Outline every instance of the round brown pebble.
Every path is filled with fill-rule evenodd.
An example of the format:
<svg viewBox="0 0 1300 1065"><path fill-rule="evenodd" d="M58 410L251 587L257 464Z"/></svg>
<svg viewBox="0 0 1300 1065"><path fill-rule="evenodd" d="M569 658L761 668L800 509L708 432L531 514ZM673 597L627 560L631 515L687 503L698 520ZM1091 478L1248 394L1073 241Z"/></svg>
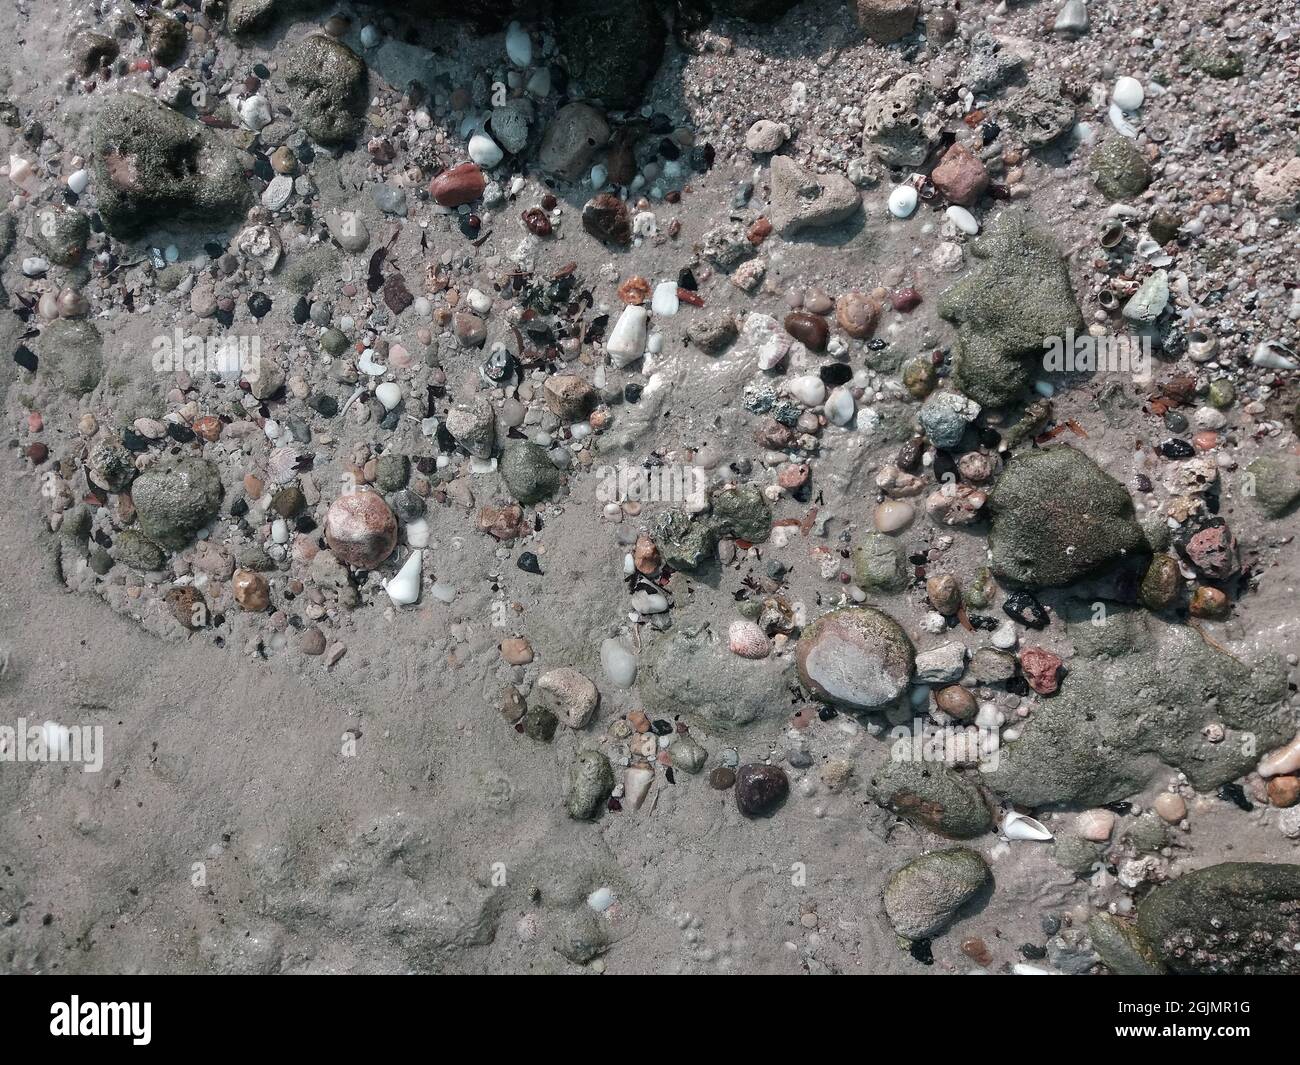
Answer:
<svg viewBox="0 0 1300 1065"><path fill-rule="evenodd" d="M1226 617L1230 611L1230 603L1225 593L1219 589L1207 586L1199 586L1193 591L1189 604L1189 611L1193 617L1210 620L1220 620Z"/></svg>
<svg viewBox="0 0 1300 1065"><path fill-rule="evenodd" d="M835 314L837 323L842 330L854 339L864 339L870 336L874 330L880 313L880 306L869 296L859 292L851 292L842 296L836 301Z"/></svg>
<svg viewBox="0 0 1300 1065"><path fill-rule="evenodd" d="M318 656L324 653L326 646L326 637L320 629L314 626L302 632L299 641L299 648L302 653L311 656Z"/></svg>
<svg viewBox="0 0 1300 1065"><path fill-rule="evenodd" d="M974 695L967 689L959 685L951 685L941 689L936 695L936 705L942 711L960 720L965 720L974 716L978 708Z"/></svg>
<svg viewBox="0 0 1300 1065"><path fill-rule="evenodd" d="M1154 801L1153 806L1157 814L1168 823L1176 824L1184 819L1187 813L1186 803L1182 796L1172 792L1163 792Z"/></svg>
<svg viewBox="0 0 1300 1065"><path fill-rule="evenodd" d="M829 327L823 318L805 311L795 311L786 315L783 322L786 332L800 342L811 351L818 352L824 351L829 341Z"/></svg>
<svg viewBox="0 0 1300 1065"><path fill-rule="evenodd" d="M789 781L785 772L778 767L764 764L751 764L740 767L736 777L736 805L741 814L751 818L772 815L785 800L789 792Z"/></svg>
<svg viewBox="0 0 1300 1065"><path fill-rule="evenodd" d="M710 786L719 791L727 790L736 784L736 772L730 768L723 766L719 766L712 770L709 776Z"/></svg>
<svg viewBox="0 0 1300 1065"><path fill-rule="evenodd" d="M374 492L362 490L343 494L331 504L325 518L325 535L330 548L341 561L357 569L367 570L375 568L391 554L396 544L398 531L396 519L382 497Z"/></svg>

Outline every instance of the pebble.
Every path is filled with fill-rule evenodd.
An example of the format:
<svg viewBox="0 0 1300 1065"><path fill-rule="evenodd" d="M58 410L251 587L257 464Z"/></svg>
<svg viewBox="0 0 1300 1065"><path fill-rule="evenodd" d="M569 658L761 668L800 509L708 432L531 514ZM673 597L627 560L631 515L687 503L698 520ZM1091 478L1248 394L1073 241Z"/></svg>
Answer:
<svg viewBox="0 0 1300 1065"><path fill-rule="evenodd" d="M1116 80L1112 93L1112 100L1124 111L1133 112L1142 107L1145 97L1143 87L1137 79L1130 76L1122 76Z"/></svg>
<svg viewBox="0 0 1300 1065"><path fill-rule="evenodd" d="M735 793L737 807L741 814L749 818L770 816L779 808L789 794L789 780L786 774L780 767L763 764L748 764L740 767L735 778Z"/></svg>

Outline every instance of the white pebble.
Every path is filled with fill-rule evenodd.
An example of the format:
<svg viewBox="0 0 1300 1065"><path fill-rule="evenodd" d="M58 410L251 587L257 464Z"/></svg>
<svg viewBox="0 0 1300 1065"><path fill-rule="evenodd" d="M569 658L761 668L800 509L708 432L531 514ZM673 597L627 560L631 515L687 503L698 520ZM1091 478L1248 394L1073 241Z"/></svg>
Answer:
<svg viewBox="0 0 1300 1065"><path fill-rule="evenodd" d="M504 152L491 137L484 133L479 132L470 137L468 148L468 153L471 159L481 167L490 168L500 163L504 157Z"/></svg>
<svg viewBox="0 0 1300 1065"><path fill-rule="evenodd" d="M385 382L377 387L375 394L377 398L386 410L392 410L398 406L402 399L402 392L400 386L392 382Z"/></svg>
<svg viewBox="0 0 1300 1065"><path fill-rule="evenodd" d="M505 43L507 56L516 67L525 68L531 65L533 52L531 38L527 31L517 22L511 22L506 30Z"/></svg>
<svg viewBox="0 0 1300 1065"><path fill-rule="evenodd" d="M824 383L818 375L808 374L793 378L786 382L786 391L804 406L813 407L821 404L826 400L827 391Z"/></svg>
<svg viewBox="0 0 1300 1065"><path fill-rule="evenodd" d="M969 235L974 235L978 233L980 228L979 223L971 212L965 208L958 205L951 205L945 210L946 217L956 225L959 230Z"/></svg>
<svg viewBox="0 0 1300 1065"><path fill-rule="evenodd" d="M679 311L679 299L677 293L677 283L673 281L665 281L659 283L654 289L651 308L653 313L660 316L673 316Z"/></svg>
<svg viewBox="0 0 1300 1065"><path fill-rule="evenodd" d="M415 604L419 599L422 565L422 550L415 550L403 565L396 575L383 586L393 604L400 607Z"/></svg>
<svg viewBox="0 0 1300 1065"><path fill-rule="evenodd" d="M1130 76L1121 76L1116 82L1112 92L1112 99L1124 111L1134 111L1141 107L1145 97L1143 87L1137 79Z"/></svg>
<svg viewBox="0 0 1300 1065"><path fill-rule="evenodd" d="M79 195L85 192L89 184L90 178L90 174L88 170L84 169L79 169L70 175L67 182L69 190L75 194Z"/></svg>

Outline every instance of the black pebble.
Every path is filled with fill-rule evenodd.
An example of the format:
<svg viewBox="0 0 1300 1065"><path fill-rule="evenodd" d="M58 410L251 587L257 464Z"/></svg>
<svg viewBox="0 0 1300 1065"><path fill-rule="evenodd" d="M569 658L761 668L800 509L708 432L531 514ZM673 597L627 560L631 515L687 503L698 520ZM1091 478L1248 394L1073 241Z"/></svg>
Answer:
<svg viewBox="0 0 1300 1065"><path fill-rule="evenodd" d="M194 431L183 425L176 423L168 423L167 428L167 432L170 437L180 443L188 443L196 440L196 435Z"/></svg>
<svg viewBox="0 0 1300 1065"><path fill-rule="evenodd" d="M662 719L654 719L651 723L651 730L655 735L660 736L668 735L674 731L674 726L666 720Z"/></svg>
<svg viewBox="0 0 1300 1065"><path fill-rule="evenodd" d="M23 369L34 372L37 370L39 360L35 353L25 346L20 344L14 352L13 359Z"/></svg>
<svg viewBox="0 0 1300 1065"><path fill-rule="evenodd" d="M1232 803L1242 810L1248 812L1254 810L1254 804L1247 798L1244 790L1241 785L1234 783L1228 783L1221 786L1218 791L1218 796L1225 801Z"/></svg>
<svg viewBox="0 0 1300 1065"><path fill-rule="evenodd" d="M630 383L625 386L623 394L625 401L631 404L637 403L641 397L643 390L642 385Z"/></svg>
<svg viewBox="0 0 1300 1065"><path fill-rule="evenodd" d="M239 498L232 503L230 509L230 514L235 518L241 517L248 513L249 507L247 501L243 498Z"/></svg>
<svg viewBox="0 0 1300 1065"><path fill-rule="evenodd" d="M927 939L911 941L909 945L909 952L912 957L920 963L928 966L934 963L931 941Z"/></svg>
<svg viewBox="0 0 1300 1065"><path fill-rule="evenodd" d="M1003 610L1008 616L1032 629L1043 629L1049 624L1050 618L1042 604L1031 594L1024 592L1014 592L1007 595L1003 605Z"/></svg>
<svg viewBox="0 0 1300 1065"><path fill-rule="evenodd" d="M247 302L250 311L256 319L260 319L266 315L272 308L272 301L266 294L259 291L256 291L250 295Z"/></svg>
<svg viewBox="0 0 1300 1065"><path fill-rule="evenodd" d="M831 388L837 387L846 383L852 379L853 373L852 367L843 363L833 362L822 365L819 370L819 375L824 384Z"/></svg>
<svg viewBox="0 0 1300 1065"><path fill-rule="evenodd" d="M309 303L305 297L301 297L295 305L292 314L293 319L295 323L301 325L306 323L309 319L310 309Z"/></svg>
<svg viewBox="0 0 1300 1065"><path fill-rule="evenodd" d="M537 555L531 552L523 552L517 561L517 566L523 571L539 575L543 575Z"/></svg>
<svg viewBox="0 0 1300 1065"><path fill-rule="evenodd" d="M1164 457L1171 459L1182 459L1191 457L1195 454L1195 450L1189 442L1177 438L1164 441L1158 448Z"/></svg>

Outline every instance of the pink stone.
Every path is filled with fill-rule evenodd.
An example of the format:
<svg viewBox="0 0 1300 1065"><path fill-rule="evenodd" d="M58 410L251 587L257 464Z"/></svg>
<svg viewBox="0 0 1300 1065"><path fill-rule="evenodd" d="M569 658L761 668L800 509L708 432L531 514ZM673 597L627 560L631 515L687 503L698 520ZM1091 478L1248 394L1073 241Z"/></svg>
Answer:
<svg viewBox="0 0 1300 1065"><path fill-rule="evenodd" d="M1033 690L1042 695L1053 695L1059 688L1059 674L1062 664L1061 657L1041 647L1027 647L1020 651L1020 665L1027 681Z"/></svg>
<svg viewBox="0 0 1300 1065"><path fill-rule="evenodd" d="M366 570L375 568L391 554L397 542L397 521L380 494L366 490L359 490L343 494L330 505L325 521L325 537L335 555L344 563L358 569Z"/></svg>
<svg viewBox="0 0 1300 1065"><path fill-rule="evenodd" d="M937 190L951 203L968 207L974 205L987 189L990 179L986 168L979 158L962 144L954 144L948 150L931 173L931 180Z"/></svg>

